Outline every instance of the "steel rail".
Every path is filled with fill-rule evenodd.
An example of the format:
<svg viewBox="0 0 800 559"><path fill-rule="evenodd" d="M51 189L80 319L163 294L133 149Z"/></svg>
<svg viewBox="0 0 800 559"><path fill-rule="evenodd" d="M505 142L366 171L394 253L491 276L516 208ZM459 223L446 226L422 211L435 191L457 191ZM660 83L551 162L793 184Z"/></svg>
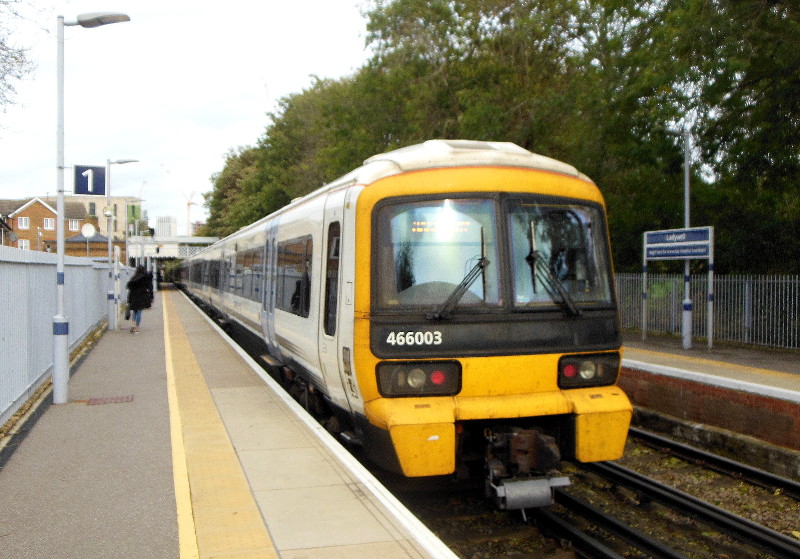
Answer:
<svg viewBox="0 0 800 559"><path fill-rule="evenodd" d="M702 464L707 467L727 474L740 475L745 479L761 486L776 489L780 489L782 493L796 500L800 500L800 482L783 477L697 448L647 431L632 427L629 431L633 435L648 444L661 448L665 448L676 455Z"/></svg>
<svg viewBox="0 0 800 559"><path fill-rule="evenodd" d="M676 509L690 516L716 525L733 537L756 546L770 553L783 557L800 557L800 542L782 534L666 485L660 483L634 471L610 462L584 464L585 469L594 470L609 479L645 494L657 501Z"/></svg>
<svg viewBox="0 0 800 559"><path fill-rule="evenodd" d="M535 510L534 515L538 527L562 539L569 541L578 556L590 559L625 559L622 555L615 552L597 540L578 529L568 521L554 514L545 508Z"/></svg>
<svg viewBox="0 0 800 559"><path fill-rule="evenodd" d="M687 559L687 557L664 544L648 536L618 519L608 515L608 513L572 495L561 489L555 489L555 500L564 507L607 528L641 550L665 559Z"/></svg>

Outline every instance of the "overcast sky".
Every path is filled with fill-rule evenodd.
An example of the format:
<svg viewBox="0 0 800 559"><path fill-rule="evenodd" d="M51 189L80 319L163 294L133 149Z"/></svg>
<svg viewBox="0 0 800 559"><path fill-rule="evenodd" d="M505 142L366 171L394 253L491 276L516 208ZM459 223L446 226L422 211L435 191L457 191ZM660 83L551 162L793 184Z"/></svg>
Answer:
<svg viewBox="0 0 800 559"><path fill-rule="evenodd" d="M141 162L112 166L112 195L141 196L153 227L157 216L175 216L179 235L186 232L187 198L198 205L191 206L191 221L205 220L202 193L211 191L210 175L222 170L226 154L234 148L255 145L268 123L266 114L276 108L277 99L309 88L313 77L337 78L354 73L369 57L364 45L366 20L362 17L358 0L229 0L211 3L185 0L144 0L111 2L35 0L36 8L22 8L31 21L11 22L15 44L26 48L37 69L16 87L15 104L0 110L0 199L56 194L56 17L62 14L69 23L79 14L103 11L127 13L132 21L90 29L73 26L65 27L65 165L105 165L106 159L137 159ZM65 170L65 189L69 195L73 187L73 170Z"/></svg>

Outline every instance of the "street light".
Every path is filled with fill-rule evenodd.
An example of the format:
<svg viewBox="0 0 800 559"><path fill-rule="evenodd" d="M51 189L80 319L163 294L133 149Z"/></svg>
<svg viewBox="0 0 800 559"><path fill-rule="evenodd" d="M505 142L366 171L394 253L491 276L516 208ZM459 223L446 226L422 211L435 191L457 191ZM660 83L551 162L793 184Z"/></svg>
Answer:
<svg viewBox="0 0 800 559"><path fill-rule="evenodd" d="M683 349L691 349L692 345L692 325L693 303L691 299L690 284L691 284L690 267L690 262L687 258L684 262L684 294L682 318L682 345ZM687 124L683 131L684 151L684 229L690 228L690 178L691 162L690 153L691 149L690 145L691 137L689 126Z"/></svg>
<svg viewBox="0 0 800 559"><path fill-rule="evenodd" d="M111 164L122 164L139 162L135 159L125 159L111 160L107 159L106 164L105 184L106 196L106 207L104 211L104 215L107 221L108 265L108 290L107 294L108 326L108 330L117 330L117 321L118 295L116 292L116 279L112 262L113 247L112 236L113 210L111 203Z"/></svg>
<svg viewBox="0 0 800 559"><path fill-rule="evenodd" d="M54 338L52 383L53 381L53 401L56 405L68 402L69 358L69 326L65 311L64 202L64 36L64 27L79 25L86 28L91 28L114 23L129 21L129 16L119 13L90 13L79 15L76 22L65 22L63 16L57 16L57 221L56 225L57 247L56 287L57 297L57 313L53 318L53 332Z"/></svg>

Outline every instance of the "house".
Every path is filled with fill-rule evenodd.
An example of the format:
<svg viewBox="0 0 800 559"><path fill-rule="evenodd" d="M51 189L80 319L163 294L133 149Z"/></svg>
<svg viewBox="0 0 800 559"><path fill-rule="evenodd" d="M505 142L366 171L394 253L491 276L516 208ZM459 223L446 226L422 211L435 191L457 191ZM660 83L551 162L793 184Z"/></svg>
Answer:
<svg viewBox="0 0 800 559"><path fill-rule="evenodd" d="M55 252L56 248L56 229L57 213L55 205L36 197L19 200L0 200L0 219L3 223L1 240L2 245L16 247L22 249ZM65 238L78 234L83 224L91 221L83 205L79 203L65 202L64 208L65 230Z"/></svg>
<svg viewBox="0 0 800 559"><path fill-rule="evenodd" d="M29 250L56 252L56 240L57 202L55 197L36 197L16 200L0 200L0 245ZM65 254L72 256L88 256L104 258L108 255L108 237L103 235L109 222L108 217L102 216L102 223L97 223L106 208L106 197L67 196L64 202L64 220ZM126 240L124 225L116 223L114 216L120 214L124 211L130 223L131 216L140 217L139 199L124 197L112 198L109 212L111 216L113 245L120 247L122 261L126 262ZM82 227L87 224L93 225L95 231L88 243L82 232Z"/></svg>

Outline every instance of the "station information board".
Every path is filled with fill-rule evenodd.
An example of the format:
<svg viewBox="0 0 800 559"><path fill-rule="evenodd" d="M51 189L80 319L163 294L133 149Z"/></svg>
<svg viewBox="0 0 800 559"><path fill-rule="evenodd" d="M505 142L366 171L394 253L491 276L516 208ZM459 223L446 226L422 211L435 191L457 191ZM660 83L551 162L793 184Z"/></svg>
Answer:
<svg viewBox="0 0 800 559"><path fill-rule="evenodd" d="M644 232L645 260L664 260L711 259L713 255L713 227L692 228Z"/></svg>
<svg viewBox="0 0 800 559"><path fill-rule="evenodd" d="M709 263L708 277L707 318L707 338L709 350L712 346L713 334L713 302L714 298L713 287L714 261L714 227L701 227L654 231L648 231L643 234L643 275L642 298L642 338L646 338L647 324L647 262L659 260L687 260L684 282L685 298L683 302L683 313L684 349L691 346L691 316L693 305L690 296L690 283L688 259L706 259Z"/></svg>

